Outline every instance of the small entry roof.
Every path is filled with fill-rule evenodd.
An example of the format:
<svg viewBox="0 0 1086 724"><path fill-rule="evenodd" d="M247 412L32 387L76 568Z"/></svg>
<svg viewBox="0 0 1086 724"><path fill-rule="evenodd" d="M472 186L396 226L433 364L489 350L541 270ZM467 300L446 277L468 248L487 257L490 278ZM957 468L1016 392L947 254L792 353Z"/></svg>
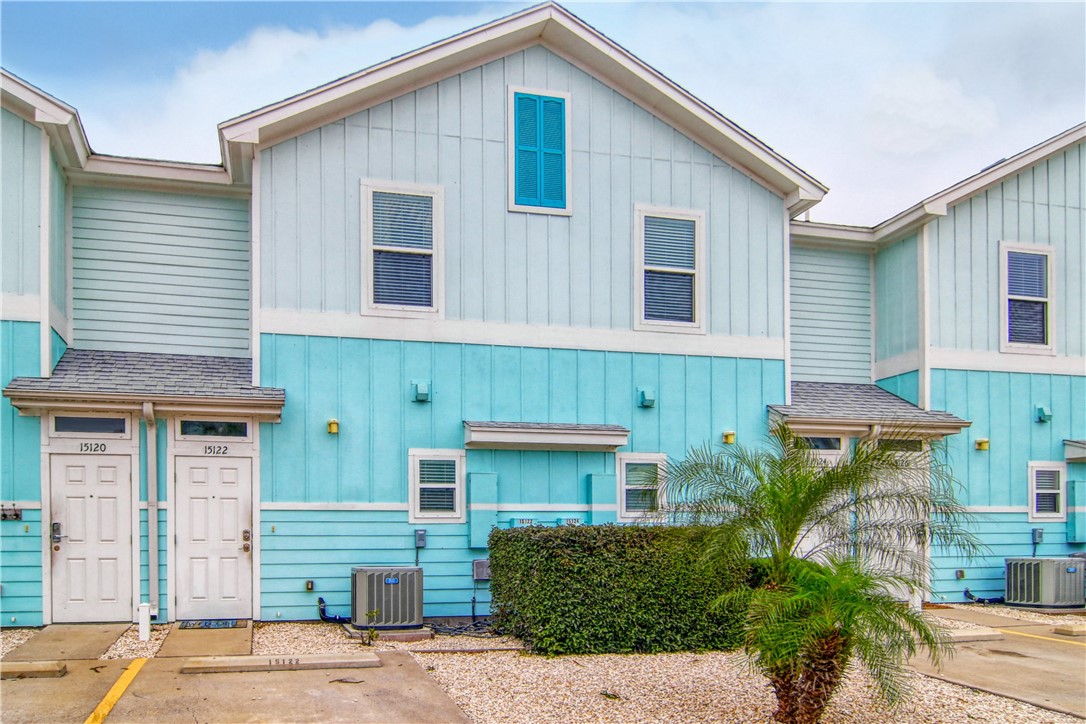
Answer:
<svg viewBox="0 0 1086 724"><path fill-rule="evenodd" d="M285 391L279 388L252 386L252 360L247 358L111 351L67 349L49 378L22 377L14 378L2 392L16 407L28 415L56 409L137 409L144 402L153 402L159 411L257 415L261 417L278 419L285 401Z"/></svg>
<svg viewBox="0 0 1086 724"><path fill-rule="evenodd" d="M797 381L791 384L792 402L788 405L770 405L771 414L787 424L797 434L832 432L861 435L870 433L873 427L878 426L884 434L894 437L939 437L955 434L972 424L947 412L923 410L912 403L873 384L806 382Z"/></svg>

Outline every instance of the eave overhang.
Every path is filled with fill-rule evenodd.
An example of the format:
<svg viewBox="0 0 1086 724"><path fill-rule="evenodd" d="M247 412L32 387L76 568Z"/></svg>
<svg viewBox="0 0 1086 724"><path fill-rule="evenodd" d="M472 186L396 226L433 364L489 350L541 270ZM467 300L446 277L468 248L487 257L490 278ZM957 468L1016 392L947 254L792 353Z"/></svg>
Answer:
<svg viewBox="0 0 1086 724"><path fill-rule="evenodd" d="M1064 440L1064 447L1065 461L1069 463L1086 463L1086 440Z"/></svg>
<svg viewBox="0 0 1086 724"><path fill-rule="evenodd" d="M467 449L545 450L558 451L588 451L611 452L627 444L630 431L625 427L613 425L499 422L464 421L465 445Z"/></svg>
<svg viewBox="0 0 1086 724"><path fill-rule="evenodd" d="M829 189L775 151L558 5L547 2L401 56L218 125L226 170L235 178L246 173L239 168L250 163L254 149L272 145L416 89L533 45L539 44L600 79L779 194L794 217L819 202Z"/></svg>
<svg viewBox="0 0 1086 724"><path fill-rule="evenodd" d="M814 437L834 436L879 439L937 439L960 433L962 429L971 426L970 421L950 422L937 422L897 421L890 419L865 418L805 417L793 416L771 409L770 416L772 423L784 423L797 436Z"/></svg>
<svg viewBox="0 0 1086 724"><path fill-rule="evenodd" d="M284 400L218 397L196 397L146 394L88 393L4 390L3 396L9 398L13 407L19 410L21 416L38 416L55 411L115 411L140 412L144 402L152 402L157 414L204 414L250 416L262 422L280 422Z"/></svg>

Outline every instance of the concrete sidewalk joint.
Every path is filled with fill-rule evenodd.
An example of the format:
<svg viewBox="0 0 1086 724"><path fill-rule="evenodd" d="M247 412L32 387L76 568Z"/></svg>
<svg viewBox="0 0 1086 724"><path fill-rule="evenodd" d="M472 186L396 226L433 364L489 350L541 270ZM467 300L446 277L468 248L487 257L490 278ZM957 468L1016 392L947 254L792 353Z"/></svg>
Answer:
<svg viewBox="0 0 1086 724"><path fill-rule="evenodd" d="M376 653L364 652L359 654L320 654L289 656L234 656L196 657L188 659L181 668L182 674L209 673L222 673L332 669L376 668L383 665Z"/></svg>
<svg viewBox="0 0 1086 724"><path fill-rule="evenodd" d="M38 661L36 662L6 662L0 663L0 679L50 678L56 678L63 677L67 672L67 667L65 663L58 661Z"/></svg>

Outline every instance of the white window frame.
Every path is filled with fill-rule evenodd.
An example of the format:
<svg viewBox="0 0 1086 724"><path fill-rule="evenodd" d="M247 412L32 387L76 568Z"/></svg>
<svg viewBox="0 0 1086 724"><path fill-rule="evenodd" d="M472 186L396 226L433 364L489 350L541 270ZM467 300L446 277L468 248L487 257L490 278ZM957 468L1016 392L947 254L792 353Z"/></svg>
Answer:
<svg viewBox="0 0 1086 724"><path fill-rule="evenodd" d="M1055 302L1056 296L1055 251L1053 246L1025 244L1007 241L1001 241L1000 249L1000 352L1007 353L1055 355ZM1009 292L1009 252L1019 252L1046 256L1047 288L1047 295L1044 299L1046 310L1045 320L1047 344L1031 344L1010 342L1009 302L1012 298ZM1041 298L1023 297L1021 299L1038 302Z"/></svg>
<svg viewBox="0 0 1086 724"><path fill-rule="evenodd" d="M571 96L569 92L509 85L507 89L507 131L506 135L507 151L507 199L509 211L548 215L571 216L573 208L572 179L572 133ZM564 99L565 175L565 195L566 203L564 208L523 205L516 204L515 177L516 143L515 134L515 93L552 97Z"/></svg>
<svg viewBox="0 0 1086 724"><path fill-rule="evenodd" d="M362 249L361 279L365 281L362 290L361 310L363 315L429 319L442 318L444 313L444 198L443 187L438 186L365 179L361 181L360 206L360 222ZM375 247L373 236L373 195L376 192L432 197L433 201L433 248L429 253L396 247ZM374 302L374 268L373 259L375 250L391 251L397 253L428 255L432 256L432 305L428 307L405 305L378 304Z"/></svg>
<svg viewBox="0 0 1086 724"><path fill-rule="evenodd" d="M57 412L49 414L48 436L52 438L119 440L127 440L132 439L133 420L130 414L123 412L116 412L110 413L102 412L69 411L71 412ZM100 418L123 419L125 423L125 433L72 432L56 431L56 417L91 418Z"/></svg>
<svg viewBox="0 0 1086 724"><path fill-rule="evenodd" d="M637 204L634 208L634 326L634 330L701 334L705 334L706 311L705 306L705 275L707 266L705 256L705 212L697 210L661 207ZM645 319L645 270L675 273L677 269L671 268L645 266L645 217L657 217L695 221L695 254L693 296L694 322L675 322L656 320Z"/></svg>
<svg viewBox="0 0 1086 724"><path fill-rule="evenodd" d="M465 479L466 453L464 449L420 449L414 448L408 450L409 466L409 523L463 523L467 521L466 508ZM456 462L455 496L454 494L455 510L451 512L424 512L420 510L420 487L419 462L425 460L449 460L450 458Z"/></svg>
<svg viewBox="0 0 1086 724"><path fill-rule="evenodd" d="M616 453L615 461L616 465L617 493L617 519L621 522L632 522L655 518L666 508L666 500L664 484L666 480L667 468L667 455L662 453ZM626 466L631 463L638 464L652 463L657 465L658 473L657 501L659 510L652 512L626 511L626 491L628 487L626 479ZM644 488L644 486L635 484L634 488Z"/></svg>
<svg viewBox="0 0 1086 724"><path fill-rule="evenodd" d="M1067 513L1067 470L1066 463L1058 461L1029 461L1028 466L1028 491L1029 495L1028 506L1028 521L1033 522L1059 522L1066 521ZM1039 513L1036 509L1036 473L1042 470L1057 470L1059 478L1059 485L1058 489L1060 505L1057 513Z"/></svg>

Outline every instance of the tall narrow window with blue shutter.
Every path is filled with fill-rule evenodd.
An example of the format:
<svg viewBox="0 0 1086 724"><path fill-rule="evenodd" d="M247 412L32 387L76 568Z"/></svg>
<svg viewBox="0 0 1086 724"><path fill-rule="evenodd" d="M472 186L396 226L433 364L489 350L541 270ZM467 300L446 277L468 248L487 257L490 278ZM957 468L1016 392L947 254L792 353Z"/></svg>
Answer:
<svg viewBox="0 0 1086 724"><path fill-rule="evenodd" d="M434 272L434 213L432 196L373 191L372 199L373 304L425 308L434 308L433 276Z"/></svg>
<svg viewBox="0 0 1086 724"><path fill-rule="evenodd" d="M514 141L515 145L514 176L514 201L519 206L531 206L562 209L566 208L566 157L565 98L516 92L514 96Z"/></svg>
<svg viewBox="0 0 1086 724"><path fill-rule="evenodd" d="M683 323L695 323L697 311L696 306L697 227L696 220L645 215L643 231L644 241L643 280L644 319L648 321Z"/></svg>
<svg viewBox="0 0 1086 724"><path fill-rule="evenodd" d="M1007 341L1013 344L1050 345L1050 325L1049 254L1007 250L1006 256L1007 292Z"/></svg>

